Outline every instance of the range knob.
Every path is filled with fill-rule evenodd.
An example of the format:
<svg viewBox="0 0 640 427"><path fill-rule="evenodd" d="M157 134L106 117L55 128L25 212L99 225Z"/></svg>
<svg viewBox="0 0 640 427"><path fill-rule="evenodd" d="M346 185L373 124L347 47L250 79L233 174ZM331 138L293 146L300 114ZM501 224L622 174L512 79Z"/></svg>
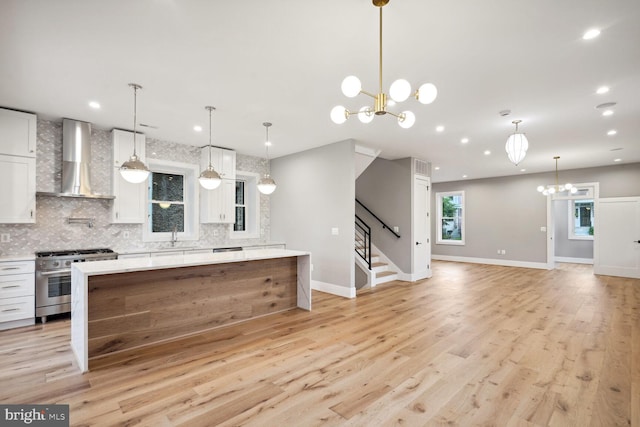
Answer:
<svg viewBox="0 0 640 427"><path fill-rule="evenodd" d="M54 267L58 267L60 266L60 262L58 261L54 261L53 264Z"/></svg>
<svg viewBox="0 0 640 427"><path fill-rule="evenodd" d="M71 261L70 260L66 260L68 261L65 261L65 266L69 267L71 265Z"/></svg>

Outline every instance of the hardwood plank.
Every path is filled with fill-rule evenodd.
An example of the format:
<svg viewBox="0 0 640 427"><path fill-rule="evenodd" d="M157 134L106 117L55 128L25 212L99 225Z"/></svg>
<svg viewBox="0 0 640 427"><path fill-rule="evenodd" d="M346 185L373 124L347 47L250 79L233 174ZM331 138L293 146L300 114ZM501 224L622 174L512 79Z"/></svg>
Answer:
<svg viewBox="0 0 640 427"><path fill-rule="evenodd" d="M132 349L94 360L93 371L80 375L69 346L69 322L65 320L0 332L0 403L69 403L72 426L107 425L172 426L178 425L265 426L319 425L332 426L441 425L559 426L622 425L640 427L640 280L594 276L588 266L574 265L550 271L445 262L433 262L433 278L415 283L391 282L360 293L356 299L345 299L315 291L313 312L296 309L228 325L155 346ZM173 294L169 291L150 305L177 318L189 307L165 308L163 302ZM146 288L140 285L130 296L129 307L143 308ZM275 272L264 290L277 297L283 279ZM225 269L212 272L219 277L241 282L246 270L234 273ZM194 278L192 290L207 299L206 279ZM172 282L161 274L148 284L158 290ZM136 316L104 321L125 324ZM250 312L245 306L231 302L240 313ZM148 321L161 323L168 320L150 315ZM103 292L111 285L106 280L96 292ZM238 283L238 291L251 292L243 283ZM201 313L207 302L191 311ZM180 319L174 319L177 329L183 325Z"/></svg>

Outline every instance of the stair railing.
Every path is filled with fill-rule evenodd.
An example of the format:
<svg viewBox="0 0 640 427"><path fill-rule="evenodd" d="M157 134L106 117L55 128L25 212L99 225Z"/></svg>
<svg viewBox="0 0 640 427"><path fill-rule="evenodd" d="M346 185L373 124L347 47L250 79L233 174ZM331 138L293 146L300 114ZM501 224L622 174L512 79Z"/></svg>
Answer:
<svg viewBox="0 0 640 427"><path fill-rule="evenodd" d="M355 199L356 202L370 214L377 220L381 223L383 229L386 229L399 239L400 237L401 236L397 233L383 221L369 209L357 199Z"/></svg>
<svg viewBox="0 0 640 427"><path fill-rule="evenodd" d="M369 270L371 270L371 229L362 219L355 215L355 248L356 252L367 264Z"/></svg>

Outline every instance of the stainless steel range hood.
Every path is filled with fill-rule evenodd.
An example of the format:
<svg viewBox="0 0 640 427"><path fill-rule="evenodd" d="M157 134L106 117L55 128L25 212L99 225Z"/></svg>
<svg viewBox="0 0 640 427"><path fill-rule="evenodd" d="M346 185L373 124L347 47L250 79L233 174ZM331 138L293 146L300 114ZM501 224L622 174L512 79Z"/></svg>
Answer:
<svg viewBox="0 0 640 427"><path fill-rule="evenodd" d="M69 119L64 118L63 123L62 168L61 193L43 192L35 193L40 196L63 197L88 198L114 199L114 196L97 194L92 192L90 178L91 144L90 140L91 132L91 123Z"/></svg>

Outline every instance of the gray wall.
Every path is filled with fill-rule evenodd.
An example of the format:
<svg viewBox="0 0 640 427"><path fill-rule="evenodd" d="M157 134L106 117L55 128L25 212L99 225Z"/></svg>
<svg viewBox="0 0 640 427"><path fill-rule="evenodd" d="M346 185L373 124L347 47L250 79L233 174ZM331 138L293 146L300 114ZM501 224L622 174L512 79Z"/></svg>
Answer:
<svg viewBox="0 0 640 427"><path fill-rule="evenodd" d="M112 201L97 199L81 199L46 197L39 196L36 200L36 224L0 224L0 232L10 234L12 241L0 244L0 256L32 255L36 251L108 247L120 252L129 250L146 249L152 250L165 245L169 242L142 242L142 224L110 224ZM62 159L62 123L39 118L37 123L36 170L36 190L44 192L56 192L60 190ZM259 244L269 240L269 197L262 195L260 200L261 208L260 239L230 239L230 224L200 224L200 241L178 241L175 247L188 246L210 246ZM93 127L91 137L92 156L91 163L91 180L94 193L111 194L111 176L113 169L111 162L112 143L110 130ZM146 142L146 158L165 159L200 165L200 149L194 146L159 140L147 137ZM237 170L260 173L266 172L268 167L262 158L237 154ZM89 228L85 225L67 224L66 218L71 216L95 218L94 228ZM125 230L130 235L124 239Z"/></svg>
<svg viewBox="0 0 640 427"><path fill-rule="evenodd" d="M285 241L288 249L304 250L312 252L312 262L313 266L312 279L318 281L349 288L354 287L354 222L355 174L354 170L355 154L355 146L353 140L348 140L271 160L271 174L278 186L276 190L271 196L271 239L278 241ZM339 235L331 235L332 228L338 228Z"/></svg>
<svg viewBox="0 0 640 427"><path fill-rule="evenodd" d="M518 261L546 263L546 233L540 231L540 227L546 226L546 198L536 191L537 186L543 184L553 184L555 180L555 172L485 179L438 183L433 184L432 201L433 210L432 231L432 254L437 255L498 259ZM561 182L583 183L600 182L600 197L620 197L640 195L640 163L560 171ZM466 244L462 246L435 245L436 202L435 197L437 192L465 190L466 228ZM497 249L506 249L506 255L496 255Z"/></svg>
<svg viewBox="0 0 640 427"><path fill-rule="evenodd" d="M593 259L593 240L580 240L568 238L569 227L568 220L568 210L570 201L566 200L554 200L552 203L555 226L554 231L554 248L556 257L580 258L589 259Z"/></svg>
<svg viewBox="0 0 640 427"><path fill-rule="evenodd" d="M412 224L411 219L412 175L411 166L412 158L401 159L393 161L377 158L372 163L356 180L356 197L390 227L399 226L400 239L395 236L387 230L383 229L381 224L361 207L356 204L356 213L361 218L372 228L372 243L376 246L405 273L411 273L411 230Z"/></svg>

